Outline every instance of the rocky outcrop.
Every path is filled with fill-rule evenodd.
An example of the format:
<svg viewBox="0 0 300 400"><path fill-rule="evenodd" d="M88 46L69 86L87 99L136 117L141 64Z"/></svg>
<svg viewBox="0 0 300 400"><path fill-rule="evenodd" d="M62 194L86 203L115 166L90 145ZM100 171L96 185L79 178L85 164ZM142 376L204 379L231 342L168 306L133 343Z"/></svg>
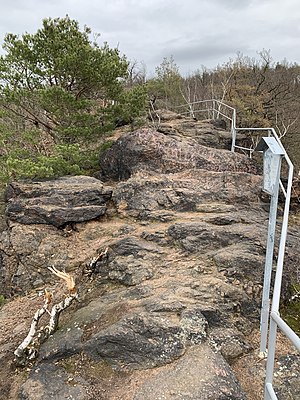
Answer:
<svg viewBox="0 0 300 400"><path fill-rule="evenodd" d="M165 367L157 368L154 376L140 378L140 374L123 372L121 377L107 366L91 363L88 372L98 369L94 376L100 378L105 375L113 382L111 386L105 384L105 378L101 388L91 388L91 384L82 377L75 377L62 366L43 364L33 369L34 373L26 382L22 388L20 399L25 400L46 400L50 398L60 399L65 398L84 400L88 398L94 399L143 400L163 399L170 400L192 399L203 400L246 400L245 396L241 391L240 386L228 365L221 356L213 352L207 344L201 344L193 347L178 360L173 363L172 368ZM63 382L70 382L66 386ZM82 371L82 375L88 371ZM110 387L114 385L114 390ZM121 388L122 384L126 386Z"/></svg>
<svg viewBox="0 0 300 400"><path fill-rule="evenodd" d="M9 220L18 222L24 224L47 224L59 227L63 226L68 223L89 221L105 214L106 206L110 199L112 194L111 188L103 186L101 182L95 178L82 176L77 176L73 177L66 177L51 181L41 181L26 183L15 182L8 185L6 192L7 207L6 208L6 215Z"/></svg>
<svg viewBox="0 0 300 400"><path fill-rule="evenodd" d="M52 265L61 268L73 269L86 257L83 249L78 253L77 243L70 241L69 237L73 231L73 223L85 222L97 219L105 214L112 196L112 188L104 184L96 178L81 176L60 178L56 180L48 180L33 182L14 182L8 185L6 192L7 207L5 213L9 223L9 229L4 231L0 235L0 292L7 296L12 294L21 293L33 287L38 287L49 279L50 274L47 268Z"/></svg>
<svg viewBox="0 0 300 400"><path fill-rule="evenodd" d="M225 119L217 119L197 120L196 118L188 117L184 117L181 115L174 112L163 110L159 110L154 117L155 121L158 115L159 117L158 131L166 135L181 136L193 138L198 144L217 149L225 149L230 150L231 146L231 133L226 129L227 125Z"/></svg>
<svg viewBox="0 0 300 400"><path fill-rule="evenodd" d="M221 209L224 213L236 210L235 204L242 204L246 206L251 204L255 207L260 198L262 181L260 175L253 175L242 172L238 173L217 172L206 171L195 169L192 171L184 171L180 173L168 174L161 174L137 173L131 178L118 184L113 194L113 200L118 208L119 212L140 219L167 218L167 214L171 215L172 211L179 212L191 212L218 213Z"/></svg>
<svg viewBox="0 0 300 400"><path fill-rule="evenodd" d="M170 363L184 354L188 345L202 343L206 338L207 321L198 309L194 307L182 311L177 319L172 316L156 312L150 313L140 307L133 312L130 303L130 299L127 298L127 302L119 306L104 304L94 301L76 313L66 326L44 346L40 356L42 360L56 360L65 357L66 353L70 354L86 353L95 361L105 360L116 367L126 366L131 369L143 369L152 368ZM74 326L78 327L75 331L71 328ZM97 325L98 333L94 332Z"/></svg>
<svg viewBox="0 0 300 400"><path fill-rule="evenodd" d="M189 170L198 169L212 171L222 171L239 172L256 173L257 169L251 160L237 153L230 153L224 150L217 150L198 144L196 140L190 137L170 136L148 128L144 128L132 133L125 135L118 139L110 149L101 157L100 164L101 169L100 174L101 179L107 180L111 179L116 180L122 180L127 179L133 174L141 170L148 171L153 171L163 173L172 173L184 170Z"/></svg>
<svg viewBox="0 0 300 400"><path fill-rule="evenodd" d="M200 135L200 122L171 116L163 121L159 132L147 129L122 135L101 158L100 181L94 178L78 177L34 183L12 183L7 192L8 207L7 212L9 229L2 233L0 271L3 290L20 293L29 292L30 296L23 298L28 317L24 324L21 309L11 335L8 330L0 339L3 365L12 365L11 353L27 332L30 319L28 309L32 307L32 314L42 301L38 294L46 285L59 293L56 282L49 274L48 267L52 265L75 274L81 301L62 317L59 330L41 347L39 357L18 389L3 392L6 399L34 399L62 398L117 400L168 399L259 400L244 392L233 371L239 357L254 357L252 333L259 329L259 318L268 214L268 200L261 192L262 179L255 164L245 156L222 149L228 143L219 139L219 150L203 146L202 138L215 135L226 138L227 133L205 121ZM297 249L298 232L294 230L288 241L287 260L292 270L300 261ZM12 318L13 302L0 310L0 322ZM91 264L91 259L108 247L106 256ZM94 215L92 211L98 207L102 214ZM175 127L170 133L163 124ZM178 133L179 123L184 133ZM188 134L183 125L190 126ZM90 214L84 211L90 206ZM6 373L0 371L0 379ZM263 369L260 384L262 389Z"/></svg>

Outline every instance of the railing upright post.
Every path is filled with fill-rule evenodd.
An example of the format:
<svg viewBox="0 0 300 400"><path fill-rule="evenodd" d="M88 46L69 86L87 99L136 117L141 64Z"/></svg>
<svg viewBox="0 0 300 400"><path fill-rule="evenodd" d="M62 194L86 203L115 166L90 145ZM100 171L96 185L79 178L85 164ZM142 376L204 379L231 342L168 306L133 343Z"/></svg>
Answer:
<svg viewBox="0 0 300 400"><path fill-rule="evenodd" d="M271 317L270 322L269 336L268 347L268 353L266 369L265 387L264 394L264 400L269 400L271 399L268 393L267 386L267 385L271 385L272 387L274 370L275 355L276 345L277 325L276 323Z"/></svg>
<svg viewBox="0 0 300 400"><path fill-rule="evenodd" d="M267 343L268 327L269 320L270 298L270 291L274 249L277 213L279 186L281 164L281 160L280 160L276 174L276 178L274 187L274 191L271 197L270 207L269 214L269 219L267 239L267 244L265 264L264 277L263 292L262 296L261 319L261 327L260 350L261 355L266 352Z"/></svg>
<svg viewBox="0 0 300 400"><path fill-rule="evenodd" d="M216 108L217 114L216 118L218 119L220 115L220 112L222 103L221 102L217 100L216 103L217 103L217 107Z"/></svg>
<svg viewBox="0 0 300 400"><path fill-rule="evenodd" d="M233 152L235 151L236 137L236 111L234 108L232 116L231 131L232 138L231 151Z"/></svg>

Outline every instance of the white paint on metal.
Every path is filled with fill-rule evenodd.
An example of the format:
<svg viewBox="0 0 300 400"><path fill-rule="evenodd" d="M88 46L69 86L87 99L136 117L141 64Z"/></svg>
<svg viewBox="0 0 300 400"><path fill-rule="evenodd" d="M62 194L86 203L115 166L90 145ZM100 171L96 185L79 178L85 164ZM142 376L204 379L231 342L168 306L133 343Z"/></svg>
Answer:
<svg viewBox="0 0 300 400"><path fill-rule="evenodd" d="M292 330L280 316L279 313L273 312L271 312L271 317L277 324L281 331L285 333L285 334L297 349L300 353L300 339L298 335Z"/></svg>

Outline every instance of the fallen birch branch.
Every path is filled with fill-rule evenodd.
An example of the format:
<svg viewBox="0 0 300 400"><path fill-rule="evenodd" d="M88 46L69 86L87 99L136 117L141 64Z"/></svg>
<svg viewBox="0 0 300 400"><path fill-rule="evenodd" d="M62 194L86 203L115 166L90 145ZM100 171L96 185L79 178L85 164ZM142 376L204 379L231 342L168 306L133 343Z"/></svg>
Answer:
<svg viewBox="0 0 300 400"><path fill-rule="evenodd" d="M51 311L47 310L52 300L52 293L45 290L44 298L45 298L43 307L38 310L34 315L29 332L27 336L14 352L17 364L24 365L30 360L36 358L39 349L42 343L48 339L57 329L60 315L62 311L70 306L74 299L78 297L74 278L69 274L58 270L54 267L47 268L54 274L65 281L69 292L66 298L58 303L53 305ZM41 318L46 312L50 316L48 325L37 329Z"/></svg>

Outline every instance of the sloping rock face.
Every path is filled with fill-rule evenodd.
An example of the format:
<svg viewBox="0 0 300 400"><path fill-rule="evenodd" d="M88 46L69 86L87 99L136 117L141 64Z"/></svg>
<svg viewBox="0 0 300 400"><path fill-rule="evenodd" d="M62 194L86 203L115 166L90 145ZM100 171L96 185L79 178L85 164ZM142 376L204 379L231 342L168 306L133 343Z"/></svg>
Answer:
<svg viewBox="0 0 300 400"><path fill-rule="evenodd" d="M202 125L205 132L200 134L200 122L177 118L175 122L168 119L163 123L174 126L196 123L198 131L194 134L184 135L174 128L171 135L163 125L160 132L146 129L124 135L101 157L99 175L103 181L85 177L65 178L55 181L27 184L13 183L8 190L8 229L2 233L0 270L3 290L30 294L22 299L17 321L13 325L14 301L0 309L0 320L7 328L0 340L2 365L7 365L0 375L6 382L0 398L31 400L61 399L148 400L200 400L257 400L262 398L263 376L262 370L258 398L244 392L232 369L237 359L253 353L252 332L259 329L259 319L268 215L268 199L261 194L262 179L255 164L245 156L203 146L201 135L216 134L216 128L207 122ZM13 376L12 352L27 334L30 318L43 300L37 296L42 288L51 286L59 299L59 288L47 268L52 265L74 274L80 293L80 302L61 318L59 330L41 347L38 359L18 387L10 383ZM288 240L287 261L290 270L296 269L300 259L297 251L298 231L292 230ZM90 213L87 219L82 219L88 205L106 208L103 216ZM108 247L107 256L90 265L90 260ZM283 394L288 375L282 380L277 376ZM68 210L62 224L61 208ZM73 187L81 183L82 193ZM26 310L26 319L22 319L22 310ZM226 138L227 132L217 129ZM218 141L227 148L228 142Z"/></svg>
<svg viewBox="0 0 300 400"><path fill-rule="evenodd" d="M196 398L200 400L210 400L226 398L234 400L244 398L239 385L228 366L221 357L213 352L209 346L205 345L201 345L190 349L188 353L177 362L172 370L164 371L160 373L154 378L147 380L137 392L135 396L135 400L167 399L173 399L177 400L184 399ZM194 378L199 375L199 379Z"/></svg>
<svg viewBox="0 0 300 400"><path fill-rule="evenodd" d="M21 293L33 287L38 287L48 280L50 275L47 267L52 265L58 267L64 265L72 269L84 255L77 254L77 243L70 243L68 237L73 223L83 222L97 219L105 214L112 195L112 188L105 186L98 179L82 176L60 178L56 180L31 182L13 182L7 188L5 195L7 204L5 213L9 223L9 230L1 232L0 255L0 292L7 296L12 294Z"/></svg>

